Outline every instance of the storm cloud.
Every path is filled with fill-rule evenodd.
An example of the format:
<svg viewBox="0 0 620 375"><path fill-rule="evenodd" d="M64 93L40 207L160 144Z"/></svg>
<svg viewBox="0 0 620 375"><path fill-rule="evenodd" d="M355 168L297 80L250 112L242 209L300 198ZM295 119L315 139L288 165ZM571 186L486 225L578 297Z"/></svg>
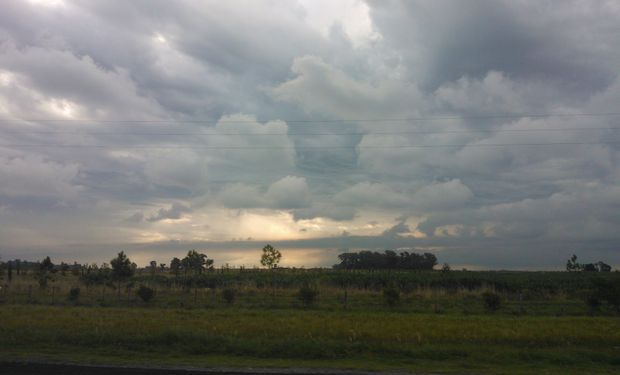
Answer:
<svg viewBox="0 0 620 375"><path fill-rule="evenodd" d="M133 1L7 0L0 15L0 255L4 258L36 259L46 254L64 261L106 261L120 248L141 263L153 259L163 262L191 248L203 248L220 263L256 265L261 244L269 242L282 248L285 265L330 266L341 249L414 249L436 252L441 262L484 268L560 268L573 252L586 260L620 264L620 132L618 128L620 7L616 1L342 1L337 6L329 1Z"/></svg>

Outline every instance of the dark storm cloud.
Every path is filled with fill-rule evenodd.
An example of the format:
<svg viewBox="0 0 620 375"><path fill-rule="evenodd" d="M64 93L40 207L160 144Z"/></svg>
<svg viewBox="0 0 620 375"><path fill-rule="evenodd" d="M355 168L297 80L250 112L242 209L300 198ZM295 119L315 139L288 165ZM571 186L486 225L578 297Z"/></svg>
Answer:
<svg viewBox="0 0 620 375"><path fill-rule="evenodd" d="M456 0L435 2L422 0L410 1L371 1L372 17L387 42L403 52L403 56L427 87L434 89L445 83L467 76L482 78L490 71L500 71L518 79L534 80L548 82L568 90L569 94L581 99L590 93L606 88L617 74L617 70L608 61L618 59L618 53L614 45L620 36L617 26L617 5L612 2L548 1L530 1L522 2L489 0L461 1Z"/></svg>

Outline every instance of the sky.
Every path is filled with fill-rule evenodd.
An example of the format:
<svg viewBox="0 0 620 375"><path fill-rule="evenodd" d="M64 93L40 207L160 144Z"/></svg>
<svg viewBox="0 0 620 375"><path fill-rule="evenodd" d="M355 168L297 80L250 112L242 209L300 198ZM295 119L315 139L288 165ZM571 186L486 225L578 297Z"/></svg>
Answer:
<svg viewBox="0 0 620 375"><path fill-rule="evenodd" d="M166 262L195 248L221 264L257 266L262 247L269 242L283 252L282 266L309 267L332 266L343 251L398 249L436 254L440 262L471 269L562 269L571 253L588 262L602 261L620 267L620 3L612 0L472 0L420 1L305 0L221 1L3 0L0 15L0 258L39 259L49 254L54 261L105 262L122 249L141 266L151 260Z"/></svg>

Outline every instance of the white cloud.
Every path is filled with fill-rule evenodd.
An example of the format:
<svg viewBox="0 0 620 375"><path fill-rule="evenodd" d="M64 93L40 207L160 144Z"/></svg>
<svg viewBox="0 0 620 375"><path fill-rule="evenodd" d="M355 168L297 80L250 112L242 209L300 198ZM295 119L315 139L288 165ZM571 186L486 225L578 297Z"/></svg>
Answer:
<svg viewBox="0 0 620 375"><path fill-rule="evenodd" d="M469 201L473 198L473 192L457 178L451 181L435 183L423 187L417 190L413 196L413 201L415 206L428 211L437 211L449 209L456 209L461 208Z"/></svg>
<svg viewBox="0 0 620 375"><path fill-rule="evenodd" d="M318 56L304 56L295 59L291 68L294 78L279 85L271 90L272 96L277 100L294 103L300 106L306 112L316 116L326 116L348 119L369 118L380 118L397 113L401 115L414 112L423 105L422 100L416 86L402 81L392 80L373 82L368 80L356 79L350 76L345 72L326 63Z"/></svg>

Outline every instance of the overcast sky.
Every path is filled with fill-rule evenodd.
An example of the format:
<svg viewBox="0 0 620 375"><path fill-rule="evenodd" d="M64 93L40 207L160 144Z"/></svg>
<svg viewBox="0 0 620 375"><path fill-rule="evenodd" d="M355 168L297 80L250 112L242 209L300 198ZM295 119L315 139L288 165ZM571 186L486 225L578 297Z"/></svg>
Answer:
<svg viewBox="0 0 620 375"><path fill-rule="evenodd" d="M620 1L534 0L408 1L314 0L217 1L3 0L0 15L0 257L34 259L50 254L55 261L104 262L123 249L140 265L154 259L162 263L195 247L215 259L216 264L256 265L263 245L270 242L283 252L283 266L331 266L342 250L415 248L436 253L440 261L469 268L560 269L574 252L584 261L620 262Z"/></svg>

